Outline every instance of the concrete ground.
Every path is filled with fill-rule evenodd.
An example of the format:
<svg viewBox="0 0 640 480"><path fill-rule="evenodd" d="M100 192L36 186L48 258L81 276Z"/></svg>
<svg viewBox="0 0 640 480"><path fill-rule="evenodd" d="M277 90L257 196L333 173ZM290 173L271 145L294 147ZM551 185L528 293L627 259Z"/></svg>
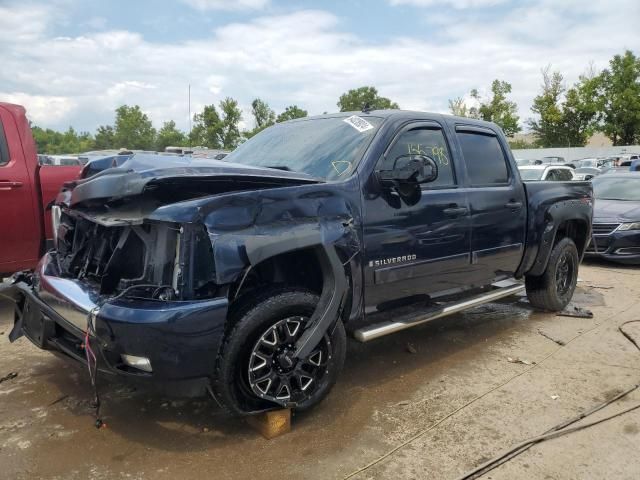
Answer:
<svg viewBox="0 0 640 480"><path fill-rule="evenodd" d="M94 479L259 478L357 479L386 478L453 479L520 441L539 434L640 382L640 353L618 330L618 324L640 317L640 269L592 262L582 267L575 303L593 310L594 319L562 317L531 311L524 298L513 298L428 324L367 344L350 343L345 370L331 395L314 411L294 417L292 433L266 441L243 422L225 417L211 400L174 400L116 385L104 386L103 404L107 429L94 429L87 370L36 348L23 338L11 345L7 338L13 319L7 303L0 306L0 378L13 371L19 376L0 384L0 478ZM640 479L640 409L599 425L540 444L485 475L483 479ZM640 403L640 389L584 421L600 418ZM625 327L640 343L640 322ZM566 344L562 346L542 334Z"/></svg>

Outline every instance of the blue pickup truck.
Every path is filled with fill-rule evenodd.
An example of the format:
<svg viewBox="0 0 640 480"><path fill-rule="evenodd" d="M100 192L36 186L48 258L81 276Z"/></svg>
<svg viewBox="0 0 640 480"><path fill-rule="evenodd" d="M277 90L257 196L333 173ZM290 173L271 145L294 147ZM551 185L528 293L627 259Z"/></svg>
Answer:
<svg viewBox="0 0 640 480"><path fill-rule="evenodd" d="M526 290L532 306L554 312L566 307L575 289L579 264L591 235L592 189L589 182L522 182L503 132L493 123L417 111L364 111L299 119L270 127L240 146L223 160L136 154L119 166L67 185L53 207L56 247L45 255L34 272L17 274L3 292L17 305L12 340L24 335L39 347L88 363L94 353L98 371L139 381L173 385L177 392L209 391L232 412L242 415L282 406L303 410L312 407L328 394L346 358L347 332L359 341L368 341L424 322Z"/></svg>

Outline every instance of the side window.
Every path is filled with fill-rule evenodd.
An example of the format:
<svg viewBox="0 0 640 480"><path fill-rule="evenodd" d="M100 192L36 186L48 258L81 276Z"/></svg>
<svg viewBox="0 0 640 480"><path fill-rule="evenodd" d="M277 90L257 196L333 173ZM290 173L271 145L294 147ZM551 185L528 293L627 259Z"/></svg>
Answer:
<svg viewBox="0 0 640 480"><path fill-rule="evenodd" d="M573 177L571 171L566 169L560 169L562 170L558 170L558 177L557 179L561 181L568 181L572 180Z"/></svg>
<svg viewBox="0 0 640 480"><path fill-rule="evenodd" d="M559 175L559 171L555 169L550 169L552 170L549 170L545 179L545 180L550 181L557 181L560 179Z"/></svg>
<svg viewBox="0 0 640 480"><path fill-rule="evenodd" d="M438 178L434 181L423 185L428 188L454 186L456 183L450 154L442 130L435 128L415 128L402 133L387 154L386 158L383 159L379 168L385 170L390 170L404 162L401 161L408 158L411 155L424 155L432 158L438 166Z"/></svg>
<svg viewBox="0 0 640 480"><path fill-rule="evenodd" d="M9 161L9 154L7 142L3 126L0 119L0 166L6 165Z"/></svg>
<svg viewBox="0 0 640 480"><path fill-rule="evenodd" d="M477 186L501 184L506 184L510 181L505 156L496 136L479 133L474 133L462 131L457 133L470 181L472 186Z"/></svg>

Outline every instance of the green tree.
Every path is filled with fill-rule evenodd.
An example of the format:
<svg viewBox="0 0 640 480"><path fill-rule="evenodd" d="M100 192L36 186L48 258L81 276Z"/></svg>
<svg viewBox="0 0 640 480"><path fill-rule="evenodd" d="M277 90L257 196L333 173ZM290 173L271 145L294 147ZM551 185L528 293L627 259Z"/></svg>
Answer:
<svg viewBox="0 0 640 480"><path fill-rule="evenodd" d="M449 109L452 115L464 117L469 117L469 110L465 103L464 99L462 97L458 97L454 99L449 99L448 104L449 102Z"/></svg>
<svg viewBox="0 0 640 480"><path fill-rule="evenodd" d="M511 93L512 87L510 83L496 79L492 82L491 89L491 97L484 101L475 88L471 92L471 97L478 101L480 107L472 107L469 112L469 116L487 121L493 122L500 126L506 135L510 137L522 130L518 124L519 120L516 103L507 99L507 95Z"/></svg>
<svg viewBox="0 0 640 480"><path fill-rule="evenodd" d="M274 124L275 123L276 115L266 102L258 98L255 98L252 103L252 111L255 121L255 126L252 130L243 132L245 137L250 138L266 128Z"/></svg>
<svg viewBox="0 0 640 480"><path fill-rule="evenodd" d="M538 115L539 119L535 120L529 119L528 124L536 136L536 144L541 147L578 146L584 146L597 127L597 118L600 105L598 98L601 83L601 79L592 72L580 76L579 81L566 91L563 82L563 76L558 72L550 73L550 66L542 70L543 78L542 93L534 98L532 112Z"/></svg>
<svg viewBox="0 0 640 480"><path fill-rule="evenodd" d="M162 128L158 132L156 140L156 151L164 151L167 146L180 146L184 145L186 138L185 134L176 128L176 123L172 120L163 123Z"/></svg>
<svg viewBox="0 0 640 480"><path fill-rule="evenodd" d="M95 149L95 141L92 135L88 132L81 132L75 136L74 141L77 142L76 145L75 152L80 153Z"/></svg>
<svg viewBox="0 0 640 480"><path fill-rule="evenodd" d="M640 142L640 58L636 57L631 51L627 50L623 55L615 55L609 63L609 68L604 70L600 76L601 87L599 100L600 106L600 116L603 132L610 138L614 145L629 145Z"/></svg>
<svg viewBox="0 0 640 480"><path fill-rule="evenodd" d="M193 116L194 124L191 132L190 141L191 145L196 146L203 146L214 149L218 149L222 148L221 138L222 136L222 121L214 104L205 106L202 112Z"/></svg>
<svg viewBox="0 0 640 480"><path fill-rule="evenodd" d="M307 117L308 114L307 111L300 108L296 105L292 105L287 107L286 107L285 111L278 115L276 122L283 122L294 119L299 118Z"/></svg>
<svg viewBox="0 0 640 480"><path fill-rule="evenodd" d="M43 129L37 126L32 126L32 132L38 153L45 154L55 154L60 153L58 147L60 142L61 134L50 129Z"/></svg>
<svg viewBox="0 0 640 480"><path fill-rule="evenodd" d="M241 138L239 127L239 123L242 119L242 112L238 106L238 102L230 97L228 97L223 100L219 104L222 115L221 120L221 141L223 149L231 150L235 149L240 142Z"/></svg>
<svg viewBox="0 0 640 480"><path fill-rule="evenodd" d="M350 111L360 111L366 106L372 109L397 109L399 108L398 104L387 98L379 96L376 87L364 86L356 89L352 89L340 96L339 100L337 104L341 112Z"/></svg>
<svg viewBox="0 0 640 480"><path fill-rule="evenodd" d="M252 103L252 112L255 119L256 128L263 129L275 123L276 116L275 112L271 109L267 103L257 97Z"/></svg>
<svg viewBox="0 0 640 480"><path fill-rule="evenodd" d="M151 120L143 113L138 105L131 106L123 105L116 109L116 116L114 134L114 140L117 148L151 150L155 147L156 130L153 128Z"/></svg>
<svg viewBox="0 0 640 480"><path fill-rule="evenodd" d="M99 150L112 149L116 148L115 135L114 128L110 125L103 126L98 126L95 136L95 149Z"/></svg>
<svg viewBox="0 0 640 480"><path fill-rule="evenodd" d="M584 146L595 130L598 110L598 91L600 79L594 76L589 76L583 75L575 85L567 90L564 101L562 105L562 115L564 131L566 138L566 144L570 146Z"/></svg>
<svg viewBox="0 0 640 480"><path fill-rule="evenodd" d="M550 65L541 71L543 76L542 92L534 98L533 105L530 110L535 114L539 116L538 120L531 119L527 122L536 137L536 143L542 147L550 147L566 145L566 137L564 127L564 118L560 102L564 91L563 80L563 76L558 72L550 73Z"/></svg>
<svg viewBox="0 0 640 480"><path fill-rule="evenodd" d="M87 132L78 133L71 127L64 132L58 132L51 129L43 129L34 125L31 130L36 143L37 151L44 154L70 154L79 153L94 149L94 140L91 135Z"/></svg>

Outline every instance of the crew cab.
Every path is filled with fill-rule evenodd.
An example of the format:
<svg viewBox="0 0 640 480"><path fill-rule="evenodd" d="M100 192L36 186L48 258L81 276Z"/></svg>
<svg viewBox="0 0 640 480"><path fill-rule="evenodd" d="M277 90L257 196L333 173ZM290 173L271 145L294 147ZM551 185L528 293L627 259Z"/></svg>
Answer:
<svg viewBox="0 0 640 480"><path fill-rule="evenodd" d="M96 354L98 371L141 381L175 385L185 392L210 390L221 404L238 415L282 407L307 410L327 395L345 362L347 333L363 342L525 290L533 307L557 311L568 305L576 286L578 267L591 234L592 188L589 182L522 182L503 132L494 124L473 119L395 110L342 113L294 120L267 128L221 160L136 154L122 164L67 186L55 200L59 215L56 246L42 258L34 273L17 275L3 292L16 302L16 320L10 339L25 335L40 348L56 350L82 362L90 362L87 346Z"/></svg>
<svg viewBox="0 0 640 480"><path fill-rule="evenodd" d="M0 279L7 274L34 267L46 249L47 239L51 240L53 235L50 219L50 213L47 209L48 204L55 199L64 182L75 179L79 174L82 166L79 162L71 166L60 165L40 165L26 112L22 106L0 102L0 227L2 231L0 238Z"/></svg>

